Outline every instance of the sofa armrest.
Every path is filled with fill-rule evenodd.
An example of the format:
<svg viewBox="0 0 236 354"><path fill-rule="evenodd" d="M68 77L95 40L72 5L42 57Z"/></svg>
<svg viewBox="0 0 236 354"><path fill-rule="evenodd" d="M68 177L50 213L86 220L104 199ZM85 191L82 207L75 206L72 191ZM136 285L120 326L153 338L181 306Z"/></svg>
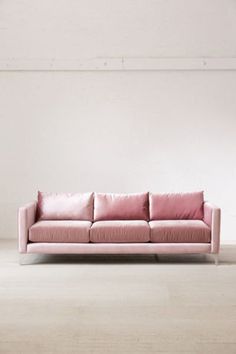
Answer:
<svg viewBox="0 0 236 354"><path fill-rule="evenodd" d="M24 206L19 208L18 213L18 242L19 252L21 253L25 253L27 252L27 248L28 238L29 228L35 223L36 217L37 202L35 201Z"/></svg>
<svg viewBox="0 0 236 354"><path fill-rule="evenodd" d="M214 253L219 253L220 243L220 234L221 214L221 209L205 201L204 205L204 221L211 229L211 252Z"/></svg>

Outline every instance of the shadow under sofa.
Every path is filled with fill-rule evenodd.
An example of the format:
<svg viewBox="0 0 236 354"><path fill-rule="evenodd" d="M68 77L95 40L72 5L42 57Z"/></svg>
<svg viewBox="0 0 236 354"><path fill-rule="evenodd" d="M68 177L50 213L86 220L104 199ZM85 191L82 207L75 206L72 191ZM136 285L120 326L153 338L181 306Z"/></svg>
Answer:
<svg viewBox="0 0 236 354"><path fill-rule="evenodd" d="M150 193L128 194L96 193L46 193L38 192L38 200L19 208L18 218L19 253L58 254L164 254L188 253L213 254L217 263L220 244L220 209L205 201L202 192L175 194L154 194Z"/></svg>

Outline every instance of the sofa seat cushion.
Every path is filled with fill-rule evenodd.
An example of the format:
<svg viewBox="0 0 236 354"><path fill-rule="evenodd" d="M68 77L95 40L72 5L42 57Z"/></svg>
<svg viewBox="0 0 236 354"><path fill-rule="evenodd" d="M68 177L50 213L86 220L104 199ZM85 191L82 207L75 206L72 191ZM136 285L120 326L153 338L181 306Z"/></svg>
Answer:
<svg viewBox="0 0 236 354"><path fill-rule="evenodd" d="M150 239L151 237L151 242L160 243L209 243L211 240L211 233L210 229L207 224L200 220L164 220L160 221L150 221L149 223L151 230Z"/></svg>
<svg viewBox="0 0 236 354"><path fill-rule="evenodd" d="M90 241L96 243L130 243L134 242L137 243L141 243L150 241L150 230L148 222L140 220L122 220L116 221L115 219L110 221L99 221L94 223L91 228L90 233Z"/></svg>
<svg viewBox="0 0 236 354"><path fill-rule="evenodd" d="M70 243L85 243L89 242L89 231L91 226L91 222L87 221L65 220L53 220L51 221L38 221L30 228L29 233L29 240L33 242L49 242Z"/></svg>

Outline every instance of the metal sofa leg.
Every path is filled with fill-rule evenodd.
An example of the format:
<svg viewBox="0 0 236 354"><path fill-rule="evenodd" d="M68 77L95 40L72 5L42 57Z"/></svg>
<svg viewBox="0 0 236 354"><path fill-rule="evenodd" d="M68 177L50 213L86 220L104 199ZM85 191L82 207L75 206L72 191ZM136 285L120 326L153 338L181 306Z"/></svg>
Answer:
<svg viewBox="0 0 236 354"><path fill-rule="evenodd" d="M26 262L27 256L27 254L21 253L23 254L19 254L19 265L27 265L27 260Z"/></svg>
<svg viewBox="0 0 236 354"><path fill-rule="evenodd" d="M219 255L217 254L213 254L215 265L219 265Z"/></svg>

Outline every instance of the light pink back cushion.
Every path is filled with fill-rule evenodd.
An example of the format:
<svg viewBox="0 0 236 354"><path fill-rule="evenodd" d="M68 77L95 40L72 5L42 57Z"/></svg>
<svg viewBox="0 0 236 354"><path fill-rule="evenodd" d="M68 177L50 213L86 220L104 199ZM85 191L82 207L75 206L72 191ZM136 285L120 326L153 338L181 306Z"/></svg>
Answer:
<svg viewBox="0 0 236 354"><path fill-rule="evenodd" d="M94 200L94 221L107 220L148 220L148 193L138 194L108 194L96 193Z"/></svg>
<svg viewBox="0 0 236 354"><path fill-rule="evenodd" d="M76 193L46 193L38 192L38 216L40 220L85 220L92 221L93 217L93 193L82 193L84 194Z"/></svg>
<svg viewBox="0 0 236 354"><path fill-rule="evenodd" d="M149 200L150 204L150 220L173 220L182 219L203 220L203 203L204 201L203 196L203 192L193 192L195 193L171 194L150 194Z"/></svg>

